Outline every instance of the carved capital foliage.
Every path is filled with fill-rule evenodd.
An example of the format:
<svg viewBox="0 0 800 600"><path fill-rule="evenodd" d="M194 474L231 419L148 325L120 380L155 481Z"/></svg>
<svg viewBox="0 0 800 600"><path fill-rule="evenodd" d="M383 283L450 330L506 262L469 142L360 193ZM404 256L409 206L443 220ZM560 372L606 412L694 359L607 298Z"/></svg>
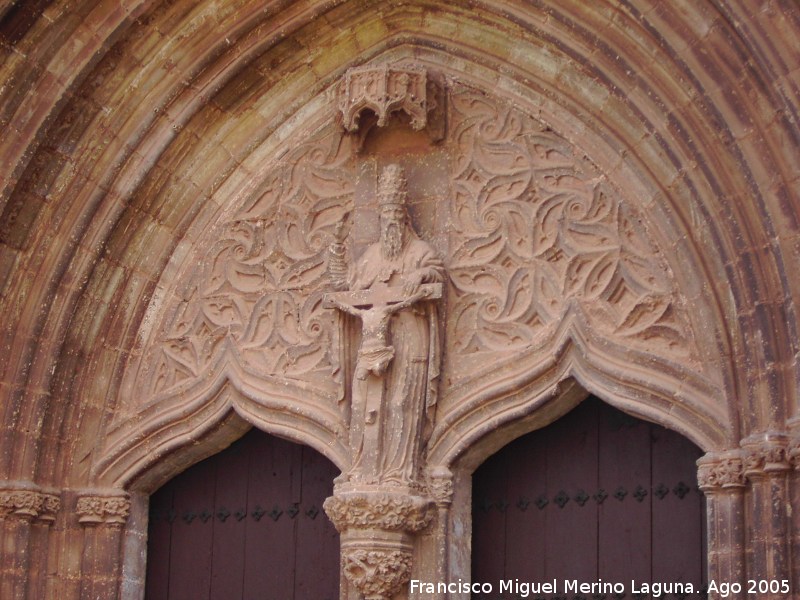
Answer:
<svg viewBox="0 0 800 600"><path fill-rule="evenodd" d="M790 463L795 470L800 471L800 436L794 438L791 442L788 449L788 456Z"/></svg>
<svg viewBox="0 0 800 600"><path fill-rule="evenodd" d="M786 441L782 436L777 438L771 438L744 444L744 474L749 478L757 477L789 470L790 466L790 452Z"/></svg>
<svg viewBox="0 0 800 600"><path fill-rule="evenodd" d="M114 525L124 525L129 517L131 505L128 495L121 491L117 493L87 494L80 496L77 501L76 512L80 523L86 525L97 525L101 524Z"/></svg>
<svg viewBox="0 0 800 600"><path fill-rule="evenodd" d="M412 536L426 528L434 516L435 506L430 499L410 493L392 492L378 489L345 491L337 490L333 496L326 499L324 509L341 535L342 545L342 568L347 578L365 598L380 600L391 598L410 577L412 566Z"/></svg>
<svg viewBox="0 0 800 600"><path fill-rule="evenodd" d="M43 492L30 486L9 486L0 489L0 517L7 518L18 518L28 520L37 520L48 523L53 522L60 507L60 498L57 494Z"/></svg>
<svg viewBox="0 0 800 600"><path fill-rule="evenodd" d="M704 492L744 488L745 482L742 458L736 454L720 455L709 454L702 458L698 466L698 481L700 489Z"/></svg>
<svg viewBox="0 0 800 600"><path fill-rule="evenodd" d="M410 552L406 550L390 549L369 549L355 548L344 550L342 554L342 568L346 577L367 600L388 600L410 579L412 563L412 557Z"/></svg>
<svg viewBox="0 0 800 600"><path fill-rule="evenodd" d="M372 529L374 528L389 531L417 532L427 527L433 516L432 505L429 499L416 496L370 492L362 493L354 492L331 496L325 500L324 509L338 531L344 532L352 528Z"/></svg>

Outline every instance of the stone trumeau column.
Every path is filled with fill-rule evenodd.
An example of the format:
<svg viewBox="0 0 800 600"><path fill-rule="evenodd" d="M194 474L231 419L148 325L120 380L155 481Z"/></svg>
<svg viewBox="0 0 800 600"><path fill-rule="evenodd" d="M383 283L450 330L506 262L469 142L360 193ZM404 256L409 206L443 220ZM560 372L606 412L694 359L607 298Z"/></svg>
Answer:
<svg viewBox="0 0 800 600"><path fill-rule="evenodd" d="M83 554L81 560L81 579L80 598L93 598L112 599L118 597L121 575L122 536L130 513L131 503L128 494L123 490L85 490L78 494L75 510L80 524L84 531Z"/></svg>
<svg viewBox="0 0 800 600"><path fill-rule="evenodd" d="M750 436L742 442L744 473L749 483L746 506L747 534L747 577L758 585L767 585L767 589L756 589L756 595L760 598L792 598L788 583L791 576L790 549L790 517L788 507L789 499L788 492L790 464L788 458L788 444L787 435L769 432L764 434Z"/></svg>
<svg viewBox="0 0 800 600"><path fill-rule="evenodd" d="M325 306L336 311L341 319L356 319L361 339L344 339L340 348L331 350L352 357L342 363L354 365L348 374L350 415L349 432L350 465L337 480L333 496L325 501L325 510L340 533L342 571L357 598L385 600L407 597L407 584L415 568L419 533L426 531L446 503L442 491L434 498L424 474L425 432L429 431L437 395L441 355L439 302L446 275L442 260L434 248L415 233L407 211L408 185L404 171L398 164L387 165L379 175L376 201L380 218L380 239L370 244L356 261L346 260L345 244L350 229L347 216L336 228L335 242L330 247L328 266L331 293L325 294ZM366 131L358 131L360 113L367 108L376 115L378 128L388 124L394 112L405 112L410 118L408 125L415 130L428 129L433 140L442 133L431 128L430 112L442 105L424 68L380 66L348 70L341 87L340 105L344 128L363 141Z"/></svg>
<svg viewBox="0 0 800 600"><path fill-rule="evenodd" d="M0 482L0 539L3 543L0 547L0 598L12 600L43 597L41 590L44 585L43 574L46 570L47 540L50 527L60 507L60 499L58 494L44 490L29 482Z"/></svg>
<svg viewBox="0 0 800 600"><path fill-rule="evenodd" d="M698 459L698 480L699 486L706 496L708 549L708 580L720 583L738 583L744 586L746 573L745 560L744 501L745 481L740 450L734 450L729 452L709 453ZM744 593L728 595L734 600L747 597ZM721 596L712 592L708 597L715 600Z"/></svg>

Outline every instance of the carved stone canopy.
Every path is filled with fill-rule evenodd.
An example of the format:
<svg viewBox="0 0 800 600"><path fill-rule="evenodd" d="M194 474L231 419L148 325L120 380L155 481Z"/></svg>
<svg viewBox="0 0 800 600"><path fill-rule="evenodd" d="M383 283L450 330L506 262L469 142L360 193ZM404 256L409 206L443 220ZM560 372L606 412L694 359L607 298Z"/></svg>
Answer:
<svg viewBox="0 0 800 600"><path fill-rule="evenodd" d="M425 68L416 66L383 64L349 69L345 75L339 89L339 106L343 119L343 125L346 131L352 133L360 131L362 141L367 132L360 128L362 112L369 109L377 116L377 126L382 127L387 125L392 114L398 112L405 112L410 119L410 127L417 131L427 129L433 141L440 141L444 136L443 102L444 96L442 86L433 79Z"/></svg>

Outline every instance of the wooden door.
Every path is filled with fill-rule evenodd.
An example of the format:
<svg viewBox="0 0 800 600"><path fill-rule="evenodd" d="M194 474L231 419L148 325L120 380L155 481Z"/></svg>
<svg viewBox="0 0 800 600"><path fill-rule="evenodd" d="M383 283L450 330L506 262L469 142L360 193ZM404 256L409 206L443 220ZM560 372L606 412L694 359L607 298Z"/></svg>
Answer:
<svg viewBox="0 0 800 600"><path fill-rule="evenodd" d="M500 581L557 582L556 590L541 589L530 598L605 598L612 599L657 597L651 585L649 591L637 583L692 583L695 593L687 597L685 588L662 586L660 599L699 598L705 570L704 502L696 481L696 461L702 452L685 438L665 428L635 419L591 397L559 421L510 443L480 466L473 476L473 542L472 581L493 583L492 599L528 597L518 592L499 594ZM596 587L587 594L567 588L563 581L622 583L625 589Z"/></svg>
<svg viewBox="0 0 800 600"><path fill-rule="evenodd" d="M304 600L308 599L333 600L339 597L339 536L322 510L322 503L332 492L332 483L338 470L316 451L253 430L226 450L192 467L166 484L151 497L146 590L146 600Z"/></svg>

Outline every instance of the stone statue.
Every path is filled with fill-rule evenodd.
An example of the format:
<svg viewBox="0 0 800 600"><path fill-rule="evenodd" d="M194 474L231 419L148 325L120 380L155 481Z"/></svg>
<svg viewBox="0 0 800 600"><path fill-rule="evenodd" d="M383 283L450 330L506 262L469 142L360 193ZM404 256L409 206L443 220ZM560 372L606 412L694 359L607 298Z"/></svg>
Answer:
<svg viewBox="0 0 800 600"><path fill-rule="evenodd" d="M416 235L409 222L405 204L407 194L405 177L399 165L388 165L379 177L380 240L367 248L356 263L348 267L345 261L344 243L346 232L342 223L337 227L336 238L330 249L328 270L334 289L350 291L326 295L326 303L360 318L362 322L362 339L353 379L350 442L353 458L350 480L368 483L383 482L410 485L417 480L417 463L425 424L436 401L436 386L440 361L437 306L433 299L441 297L441 284L445 277L443 263L431 246Z"/></svg>

